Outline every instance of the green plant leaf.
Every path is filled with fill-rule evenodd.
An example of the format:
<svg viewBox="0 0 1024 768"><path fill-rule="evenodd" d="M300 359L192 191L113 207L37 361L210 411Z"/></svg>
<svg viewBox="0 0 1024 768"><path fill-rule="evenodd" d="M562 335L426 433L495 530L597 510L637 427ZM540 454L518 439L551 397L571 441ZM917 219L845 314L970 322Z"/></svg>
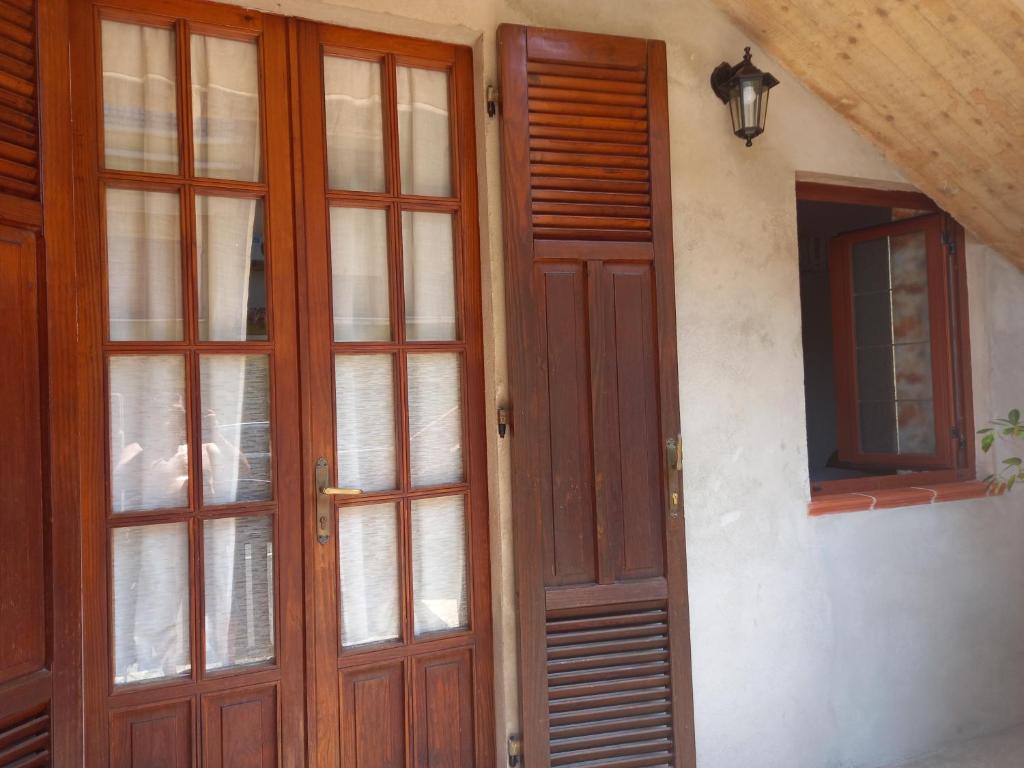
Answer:
<svg viewBox="0 0 1024 768"><path fill-rule="evenodd" d="M1023 460L1019 457L1012 457L1004 460L1003 463L1010 466L1021 466Z"/></svg>
<svg viewBox="0 0 1024 768"><path fill-rule="evenodd" d="M1020 409L1012 409L1008 415L1008 419L1011 424L1016 425L1020 423Z"/></svg>
<svg viewBox="0 0 1024 768"><path fill-rule="evenodd" d="M991 448L994 442L995 438L994 434L991 433L984 436L981 442L981 447L983 452L988 452Z"/></svg>
<svg viewBox="0 0 1024 768"><path fill-rule="evenodd" d="M988 427L977 431L977 434L982 435L990 433L994 431L994 428L990 427Z"/></svg>
<svg viewBox="0 0 1024 768"><path fill-rule="evenodd" d="M1007 482L1007 491L1011 491L1017 479L1017 476L1013 475L1014 476L1010 476Z"/></svg>

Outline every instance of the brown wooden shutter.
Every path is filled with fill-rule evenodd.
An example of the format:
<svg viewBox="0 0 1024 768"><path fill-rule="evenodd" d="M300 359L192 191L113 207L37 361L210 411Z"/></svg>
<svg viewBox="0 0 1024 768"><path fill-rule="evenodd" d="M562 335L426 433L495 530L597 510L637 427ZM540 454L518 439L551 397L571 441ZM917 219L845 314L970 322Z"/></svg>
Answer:
<svg viewBox="0 0 1024 768"><path fill-rule="evenodd" d="M526 766L690 766L694 761L681 474L665 448L679 433L665 47L660 42L504 25L498 30L511 388L513 400L513 507L520 634L521 699Z"/></svg>
<svg viewBox="0 0 1024 768"><path fill-rule="evenodd" d="M71 142L66 10L57 0L0 0L0 308L0 403L0 490L0 684L0 766L80 766L78 616L80 595L76 430L74 407L76 379L76 282L74 260ZM39 85L41 70L50 77L44 94ZM45 135L49 154L43 158L40 141Z"/></svg>

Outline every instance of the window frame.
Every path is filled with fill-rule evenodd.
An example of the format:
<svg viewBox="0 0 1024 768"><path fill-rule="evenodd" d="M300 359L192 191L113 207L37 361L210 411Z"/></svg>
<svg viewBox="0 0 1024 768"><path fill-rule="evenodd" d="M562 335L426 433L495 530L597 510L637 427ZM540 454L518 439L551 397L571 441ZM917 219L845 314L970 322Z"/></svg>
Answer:
<svg viewBox="0 0 1024 768"><path fill-rule="evenodd" d="M838 480L810 481L811 499L839 494L862 494L889 489L918 487L975 480L976 474L973 445L974 421L970 368L970 342L965 253L965 234L963 228L926 195L914 191L878 189L804 181L796 182L796 200L896 208L917 211L917 216L885 226L890 229L904 226L913 230L914 224L902 225L913 220L920 229L923 217L939 214L942 218L934 225L939 255L929 259L929 313L933 339L933 372L936 420L936 453L929 457L915 456L903 457L861 453L857 447L858 421L856 410L855 368L851 306L852 286L847 278L845 294L835 283L830 262L830 285L833 292L833 350L837 392L837 428L839 435L839 453L850 459L845 465L892 469L890 474ZM846 303L845 322L835 323L837 299ZM870 232L874 227L835 237L833 245L856 239L856 232ZM847 393L840 396L838 390L845 384ZM931 279L937 271L942 282ZM941 346L937 361L934 348ZM845 383L841 371L847 371Z"/></svg>

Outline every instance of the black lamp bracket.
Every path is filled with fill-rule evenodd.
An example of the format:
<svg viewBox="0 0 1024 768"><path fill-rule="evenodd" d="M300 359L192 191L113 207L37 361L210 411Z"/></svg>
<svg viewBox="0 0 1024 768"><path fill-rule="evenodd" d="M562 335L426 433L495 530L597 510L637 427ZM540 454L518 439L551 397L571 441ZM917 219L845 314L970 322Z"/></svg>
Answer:
<svg viewBox="0 0 1024 768"><path fill-rule="evenodd" d="M724 61L713 70L710 80L711 86L714 92L723 103L728 104L730 96L728 85L734 76L746 65L753 68L751 61L752 55L750 46L744 48L745 52L743 60L736 65L732 65Z"/></svg>

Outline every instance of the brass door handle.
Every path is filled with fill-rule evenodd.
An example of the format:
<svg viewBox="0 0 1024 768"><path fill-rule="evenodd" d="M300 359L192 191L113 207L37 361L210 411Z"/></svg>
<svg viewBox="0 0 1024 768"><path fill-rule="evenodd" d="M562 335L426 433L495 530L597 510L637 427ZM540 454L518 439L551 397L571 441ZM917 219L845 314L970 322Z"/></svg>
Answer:
<svg viewBox="0 0 1024 768"><path fill-rule="evenodd" d="M329 486L329 463L325 457L320 457L317 461L315 467L315 484L317 495L315 507L317 540L321 544L326 544L329 540L331 531L332 507L331 496L357 496L363 493L362 489L352 488L342 488Z"/></svg>
<svg viewBox="0 0 1024 768"><path fill-rule="evenodd" d="M360 495L364 492L362 489L352 488L345 488L326 486L318 487L318 493L327 496L355 496Z"/></svg>

